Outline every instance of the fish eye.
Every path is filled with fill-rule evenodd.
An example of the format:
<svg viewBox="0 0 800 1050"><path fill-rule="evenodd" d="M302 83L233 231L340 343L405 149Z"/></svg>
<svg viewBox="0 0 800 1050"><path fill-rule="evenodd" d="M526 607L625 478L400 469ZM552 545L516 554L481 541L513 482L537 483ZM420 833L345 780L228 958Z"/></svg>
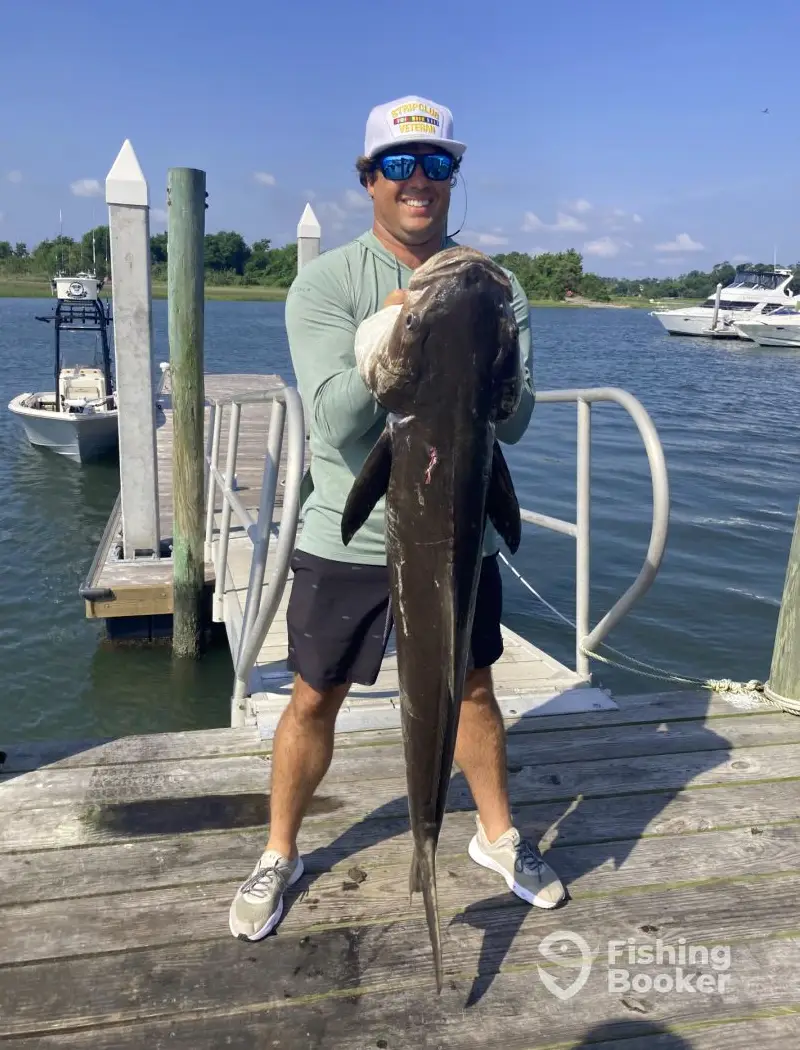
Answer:
<svg viewBox="0 0 800 1050"><path fill-rule="evenodd" d="M419 317L413 313L409 313L406 317L405 323L407 330L412 331L416 330L419 326Z"/></svg>

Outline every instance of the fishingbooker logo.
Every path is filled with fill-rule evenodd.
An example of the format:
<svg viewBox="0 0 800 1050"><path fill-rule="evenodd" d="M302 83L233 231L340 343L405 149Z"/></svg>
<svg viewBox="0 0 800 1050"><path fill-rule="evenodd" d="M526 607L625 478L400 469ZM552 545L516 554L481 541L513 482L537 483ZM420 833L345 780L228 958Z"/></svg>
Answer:
<svg viewBox="0 0 800 1050"><path fill-rule="evenodd" d="M551 965L546 967L537 964L537 970L543 985L551 994L564 1001L576 995L587 982L593 970L605 966L604 982L608 993L711 994L723 994L729 990L731 961L731 948L721 944L710 946L688 943L685 937L679 937L676 943L666 943L660 938L640 944L632 937L621 940L608 940L604 951L593 949L581 935L567 930L558 930L547 935L539 944L539 951ZM577 974L570 983L564 983L562 970L577 970Z"/></svg>

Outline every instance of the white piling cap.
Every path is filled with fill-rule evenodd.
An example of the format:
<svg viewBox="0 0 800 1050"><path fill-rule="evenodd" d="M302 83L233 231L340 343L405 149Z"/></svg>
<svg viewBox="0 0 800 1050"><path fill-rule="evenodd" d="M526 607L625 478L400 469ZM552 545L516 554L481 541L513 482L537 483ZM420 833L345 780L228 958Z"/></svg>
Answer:
<svg viewBox="0 0 800 1050"><path fill-rule="evenodd" d="M321 228L316 216L310 204L311 203L307 203L301 217L297 227L297 238L320 239L321 235Z"/></svg>
<svg viewBox="0 0 800 1050"><path fill-rule="evenodd" d="M149 206L148 186L130 140L126 139L113 165L106 178L106 204Z"/></svg>

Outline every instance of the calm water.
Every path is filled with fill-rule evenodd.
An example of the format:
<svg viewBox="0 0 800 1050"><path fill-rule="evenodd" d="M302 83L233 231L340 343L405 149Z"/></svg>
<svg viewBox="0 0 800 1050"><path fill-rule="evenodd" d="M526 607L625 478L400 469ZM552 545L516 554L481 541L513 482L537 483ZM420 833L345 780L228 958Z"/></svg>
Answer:
<svg viewBox="0 0 800 1050"><path fill-rule="evenodd" d="M538 388L617 384L638 396L653 417L664 445L671 485L672 517L666 558L652 590L607 641L627 653L688 676L766 679L800 485L800 352L668 337L646 312L622 310L537 310L532 314ZM51 310L52 301L0 300L0 573L0 740L89 736L227 725L231 668L226 651L211 652L196 666L173 663L168 649L108 649L95 622L86 620L77 590L89 567L117 492L116 467L84 468L29 448L5 406L18 391L50 387L52 330L33 317ZM596 622L636 576L648 544L651 511L649 470L636 429L622 409L602 404L593 411L592 623ZM522 505L574 521L575 407L539 404L525 440L507 452ZM283 303L208 303L206 307L206 362L209 371L271 371L292 375L283 325ZM574 541L527 525L514 565L557 608L574 619ZM572 666L575 638L505 570L507 619L513 629ZM598 681L620 693L665 688L659 682L596 665ZM166 302L155 302L156 359L167 359Z"/></svg>

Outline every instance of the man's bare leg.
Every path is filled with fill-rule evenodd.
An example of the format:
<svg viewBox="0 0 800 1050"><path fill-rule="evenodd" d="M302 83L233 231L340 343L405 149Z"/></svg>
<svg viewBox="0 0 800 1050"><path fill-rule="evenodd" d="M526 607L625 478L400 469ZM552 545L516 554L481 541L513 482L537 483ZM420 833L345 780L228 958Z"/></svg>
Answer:
<svg viewBox="0 0 800 1050"><path fill-rule="evenodd" d="M274 736L270 798L270 824L267 848L274 849L292 861L297 855L297 836L306 810L316 789L329 768L333 752L335 722L340 707L350 686L344 685L319 693L296 675L290 701L282 715Z"/></svg>
<svg viewBox="0 0 800 1050"><path fill-rule="evenodd" d="M472 671L467 677L454 758L466 777L477 807L480 821L478 832L469 844L468 851L473 860L501 875L511 890L527 902L543 908L554 908L564 896L564 887L556 873L542 858L534 844L525 840L513 826L508 795L505 736L505 727L494 695L490 668Z"/></svg>
<svg viewBox="0 0 800 1050"><path fill-rule="evenodd" d="M494 841L512 826L507 780L505 729L501 714L494 695L491 668L482 668L468 672L462 704L455 753L455 761L464 774L476 804L482 824L490 841Z"/></svg>

